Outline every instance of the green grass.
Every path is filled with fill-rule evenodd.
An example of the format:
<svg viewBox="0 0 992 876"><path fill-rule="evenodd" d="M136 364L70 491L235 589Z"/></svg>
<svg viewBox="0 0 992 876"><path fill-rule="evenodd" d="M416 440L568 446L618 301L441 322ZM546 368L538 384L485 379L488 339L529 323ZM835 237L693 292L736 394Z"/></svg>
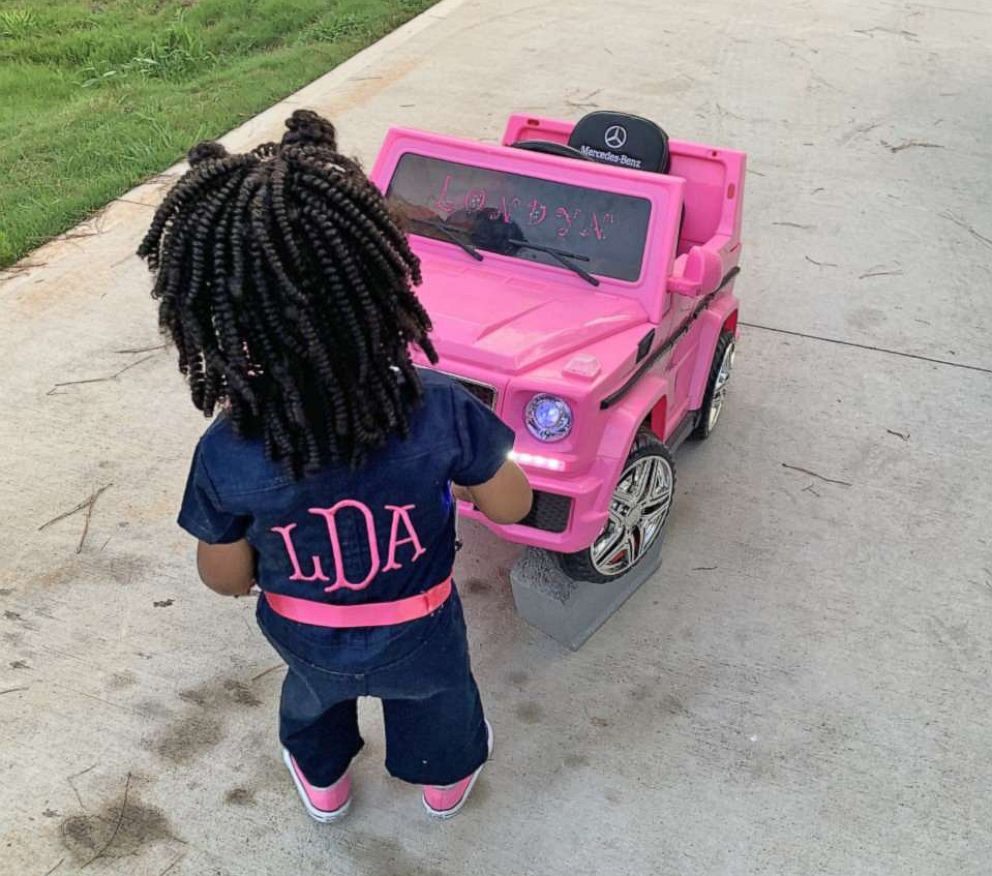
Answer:
<svg viewBox="0 0 992 876"><path fill-rule="evenodd" d="M0 0L0 267L11 264L44 241L64 231L135 184L175 163L195 141L220 135L335 66L429 6L437 0L19 0Z"/></svg>

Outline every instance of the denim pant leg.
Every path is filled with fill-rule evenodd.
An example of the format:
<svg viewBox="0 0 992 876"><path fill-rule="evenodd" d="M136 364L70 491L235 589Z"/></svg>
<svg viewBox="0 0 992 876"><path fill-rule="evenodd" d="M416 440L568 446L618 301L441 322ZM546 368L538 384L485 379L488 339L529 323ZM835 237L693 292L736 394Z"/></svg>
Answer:
<svg viewBox="0 0 992 876"><path fill-rule="evenodd" d="M446 785L459 781L475 771L488 757L487 733L479 690L470 669L467 636L458 592L453 592L434 633L421 649L399 662L382 668L369 677L371 693L382 698L387 752L386 767L392 776L413 784Z"/></svg>
<svg viewBox="0 0 992 876"><path fill-rule="evenodd" d="M279 711L279 735L282 745L290 752L310 784L319 787L328 787L342 777L352 760L365 745L359 731L356 698L346 698L336 702L316 695L304 675L291 667L284 680Z"/></svg>
<svg viewBox="0 0 992 876"><path fill-rule="evenodd" d="M480 697L474 678L469 674L466 684L446 690L426 699L383 699L383 707L387 752L386 767L391 775L409 783L427 785L450 785L468 776L482 765L488 757L487 734Z"/></svg>
<svg viewBox="0 0 992 876"><path fill-rule="evenodd" d="M283 682L279 710L279 736L281 744L293 757L309 783L318 787L329 787L341 777L364 744L359 731L357 713L357 697L364 693L364 677L341 673L325 673L280 642L269 628L274 618L260 599L258 615L259 626L268 641L287 664L288 670Z"/></svg>

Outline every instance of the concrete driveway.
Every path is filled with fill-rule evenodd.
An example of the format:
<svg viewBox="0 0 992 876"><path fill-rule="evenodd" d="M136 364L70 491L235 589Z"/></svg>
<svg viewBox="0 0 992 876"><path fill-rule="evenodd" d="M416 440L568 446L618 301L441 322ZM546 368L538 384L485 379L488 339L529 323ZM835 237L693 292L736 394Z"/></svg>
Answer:
<svg viewBox="0 0 992 876"><path fill-rule="evenodd" d="M0 870L4 876L270 874L839 874L986 874L991 871L992 439L990 90L992 10L981 0L948 3L718 0L690 5L640 0L549 2L446 0L372 49L230 135L234 147L275 136L290 107L310 105L332 116L345 144L369 162L390 123L495 141L512 110L575 118L594 108L626 109L658 120L671 134L748 151L741 349L730 403L712 440L679 451L679 488L662 568L578 654L565 651L515 616L506 575L516 552L474 528L459 562L477 672L497 734L496 756L466 813L447 825L426 822L415 791L384 776L378 705L362 709L369 745L358 764L354 815L341 827L319 827L302 814L277 755L274 719L281 669L252 624L249 602L214 598L194 581L189 543L173 523L191 447L202 426L157 335L145 269L131 254L168 178L142 187L0 279ZM89 508L42 527L106 488Z"/></svg>

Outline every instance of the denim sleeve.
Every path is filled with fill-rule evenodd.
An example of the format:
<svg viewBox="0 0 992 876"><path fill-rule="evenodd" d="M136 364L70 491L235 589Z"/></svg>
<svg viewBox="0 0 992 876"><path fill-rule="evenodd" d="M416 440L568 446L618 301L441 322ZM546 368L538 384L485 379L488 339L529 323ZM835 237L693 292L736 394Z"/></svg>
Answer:
<svg viewBox="0 0 992 876"><path fill-rule="evenodd" d="M223 544L236 542L243 539L251 522L250 517L236 515L224 510L223 505L208 472L203 456L202 445L197 445L178 518L178 525L199 540L211 544Z"/></svg>
<svg viewBox="0 0 992 876"><path fill-rule="evenodd" d="M506 461L514 442L514 432L483 404L458 384L453 384L451 388L453 396L454 414L459 451L450 476L453 481L464 486L475 486L486 482L492 478Z"/></svg>

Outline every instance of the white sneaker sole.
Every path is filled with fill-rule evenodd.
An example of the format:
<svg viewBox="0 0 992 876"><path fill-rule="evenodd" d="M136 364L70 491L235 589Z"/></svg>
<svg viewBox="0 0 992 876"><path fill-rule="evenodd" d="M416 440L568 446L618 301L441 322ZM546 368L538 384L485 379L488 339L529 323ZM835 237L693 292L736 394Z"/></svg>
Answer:
<svg viewBox="0 0 992 876"><path fill-rule="evenodd" d="M426 811L431 817L442 820L454 817L467 802L485 764L485 763L475 771L465 792L458 804L450 809L444 810L437 810L430 806L425 796L422 796L422 802ZM487 761L492 755L494 747L494 736L492 728L488 720L484 718L488 736L487 742L488 746Z"/></svg>
<svg viewBox="0 0 992 876"><path fill-rule="evenodd" d="M311 818L321 823L332 823L344 817L350 809L352 801L351 795L339 809L332 811L320 810L311 803L292 763L290 753L283 748L283 760L292 778L301 800Z"/></svg>

